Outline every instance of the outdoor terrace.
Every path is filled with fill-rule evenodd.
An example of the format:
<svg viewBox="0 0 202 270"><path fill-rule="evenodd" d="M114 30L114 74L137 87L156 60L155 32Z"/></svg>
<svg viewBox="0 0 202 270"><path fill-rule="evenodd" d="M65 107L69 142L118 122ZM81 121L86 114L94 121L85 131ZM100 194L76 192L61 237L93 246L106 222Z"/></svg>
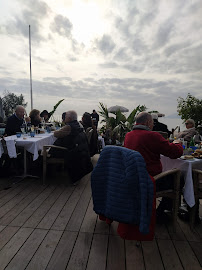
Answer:
<svg viewBox="0 0 202 270"><path fill-rule="evenodd" d="M142 242L138 248L135 241L125 241L116 234L117 222L113 222L110 226L99 220L93 210L90 181L90 175L86 175L77 186L64 185L61 180L59 184L53 179L44 187L39 180L30 179L26 179L20 183L14 185L8 189L3 189L7 180L0 180L1 185L0 196L0 270L24 270L52 269L57 270L69 269L76 270L86 269L89 270L130 270L139 269L137 270L186 269L199 270L202 266L202 225L196 225L195 231L191 231L188 224L178 219L177 232L173 232L171 221L167 224L157 224L156 227L155 239L151 242ZM57 179L61 178L58 174ZM202 206L200 210L202 213Z"/></svg>

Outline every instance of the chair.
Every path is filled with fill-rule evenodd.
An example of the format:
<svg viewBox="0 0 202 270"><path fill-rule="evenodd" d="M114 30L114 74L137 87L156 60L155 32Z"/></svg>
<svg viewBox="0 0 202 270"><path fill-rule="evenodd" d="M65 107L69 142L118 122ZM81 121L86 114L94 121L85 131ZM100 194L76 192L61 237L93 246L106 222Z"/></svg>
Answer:
<svg viewBox="0 0 202 270"><path fill-rule="evenodd" d="M118 200L117 196L109 199L105 202L108 195L111 196L118 193L119 195L131 193L130 196L133 194L134 182L139 171L141 167L142 169L141 158L145 162L141 155L137 152L123 147L113 146L106 146L102 151L100 155L101 159L99 161L92 174L91 182L94 206L94 211L98 214L104 214L108 218L130 224L128 220L124 220L124 221L120 218L118 219L115 212L109 211L109 207L108 202L112 202L114 199L113 206L116 205L116 209L122 209L119 207L126 207L127 203L122 203L118 205L117 199ZM174 231L176 230L177 216L179 203L180 189L180 169L173 169L162 173L154 177L155 181L169 175L173 175L174 181L174 188L171 190L166 190L156 193L156 197L167 197L173 199L173 225ZM127 183L126 176L131 169L135 170L135 165L137 170L135 173L132 172L135 177L130 179L131 183L130 182L131 187L128 191L123 189L127 189ZM136 209L132 209L132 204L130 204L130 208L119 211L118 215L122 213L129 213L130 211L134 212ZM120 160L116 160L120 154L115 152L119 149L121 154L123 150L122 158L120 156ZM144 178L148 174L144 164L145 170L142 175ZM110 186L106 181L112 181L112 186L108 193ZM101 194L99 194L101 189L102 190L106 186ZM148 181L146 185L153 182ZM124 151L128 151L125 155ZM123 185L120 189L119 185ZM124 185L125 180L126 181L126 185ZM133 207L136 207L134 203ZM115 153L113 156L113 151Z"/></svg>
<svg viewBox="0 0 202 270"><path fill-rule="evenodd" d="M173 169L161 173L155 176L154 177L155 181L156 181L166 176L171 175L173 176L174 182L174 188L172 189L156 192L156 198L162 197L166 197L172 199L173 201L172 217L173 219L173 227L174 231L176 231L177 217L179 206L180 194L180 170L178 169Z"/></svg>
<svg viewBox="0 0 202 270"><path fill-rule="evenodd" d="M199 199L202 199L202 170L194 169L192 170L193 180L193 184L195 200L195 205L191 208L190 209L189 218L190 216L190 228L193 229L194 227L195 220L197 212L199 209Z"/></svg>
<svg viewBox="0 0 202 270"><path fill-rule="evenodd" d="M68 149L67 148L53 145L44 145L43 148L43 185L45 185L46 181L47 165L50 164L62 164L63 168L65 167L65 160L66 159L62 158L49 157L48 150L51 148L53 148L64 151L64 153L68 151Z"/></svg>

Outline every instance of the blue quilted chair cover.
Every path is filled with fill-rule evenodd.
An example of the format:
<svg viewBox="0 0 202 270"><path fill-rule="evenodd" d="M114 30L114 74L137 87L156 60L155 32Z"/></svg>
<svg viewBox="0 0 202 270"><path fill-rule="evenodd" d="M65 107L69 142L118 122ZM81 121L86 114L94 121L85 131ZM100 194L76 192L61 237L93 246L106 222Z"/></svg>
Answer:
<svg viewBox="0 0 202 270"><path fill-rule="evenodd" d="M140 153L123 147L113 146L106 146L101 153L98 161L92 173L91 180L92 194L94 206L94 211L98 214L104 215L106 217L119 222L139 225L140 232L147 234L149 231L149 227L152 211L152 205L154 193L154 187L151 179L147 171L145 162Z"/></svg>

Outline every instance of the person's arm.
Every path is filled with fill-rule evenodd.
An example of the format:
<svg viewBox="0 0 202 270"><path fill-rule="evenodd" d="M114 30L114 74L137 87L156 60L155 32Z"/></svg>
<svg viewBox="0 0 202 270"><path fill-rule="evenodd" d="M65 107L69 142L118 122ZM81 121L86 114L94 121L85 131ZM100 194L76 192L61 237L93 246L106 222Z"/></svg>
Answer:
<svg viewBox="0 0 202 270"><path fill-rule="evenodd" d="M160 134L156 133L157 134L152 135L151 139L153 142L152 146L153 146L154 149L153 150L154 152L158 151L159 153L172 159L175 159L181 157L183 154L183 148L181 142L177 140L174 141L174 143L171 143L167 140L163 138Z"/></svg>
<svg viewBox="0 0 202 270"><path fill-rule="evenodd" d="M187 134L183 137L185 141L186 141L190 142L191 138L195 135L196 135L196 130L195 129L192 129L188 130Z"/></svg>
<svg viewBox="0 0 202 270"><path fill-rule="evenodd" d="M71 132L71 126L70 125L67 125L63 126L60 130L56 130L54 133L54 136L57 138L62 138L69 135Z"/></svg>

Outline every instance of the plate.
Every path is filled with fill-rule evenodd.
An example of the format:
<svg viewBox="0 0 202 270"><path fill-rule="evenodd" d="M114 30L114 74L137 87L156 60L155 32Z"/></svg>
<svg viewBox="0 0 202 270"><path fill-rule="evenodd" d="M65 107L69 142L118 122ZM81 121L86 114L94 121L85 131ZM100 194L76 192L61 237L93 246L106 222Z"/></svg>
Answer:
<svg viewBox="0 0 202 270"><path fill-rule="evenodd" d="M194 161L196 159L192 156L188 157L184 156L181 156L180 159L185 160Z"/></svg>

